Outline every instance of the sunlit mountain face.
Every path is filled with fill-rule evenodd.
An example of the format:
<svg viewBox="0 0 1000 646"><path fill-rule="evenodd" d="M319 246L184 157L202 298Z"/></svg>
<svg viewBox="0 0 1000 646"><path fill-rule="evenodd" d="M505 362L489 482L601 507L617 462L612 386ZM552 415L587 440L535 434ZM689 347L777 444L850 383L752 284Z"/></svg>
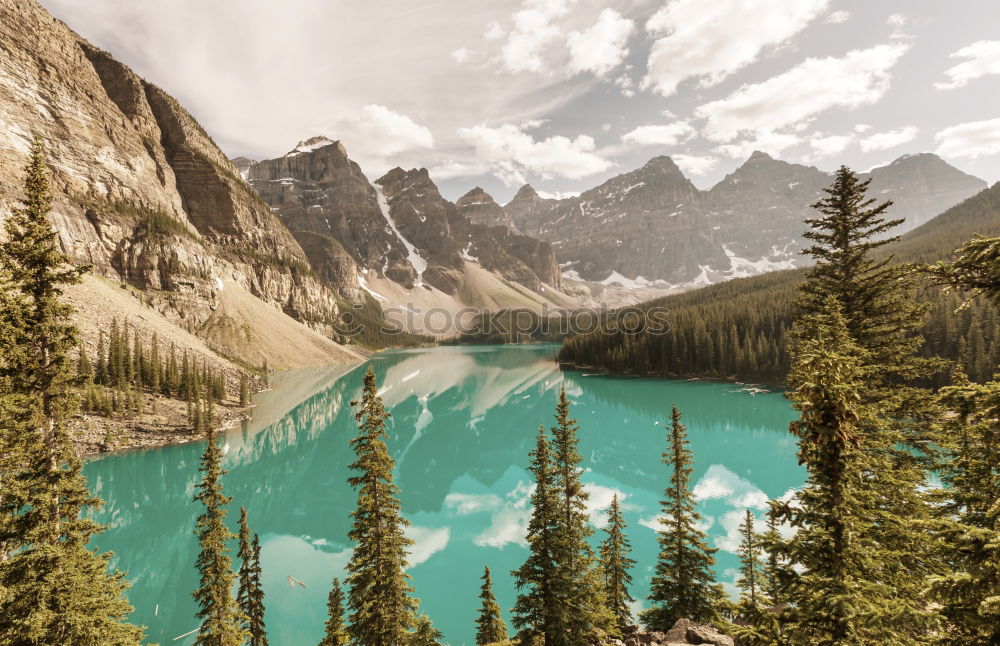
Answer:
<svg viewBox="0 0 1000 646"><path fill-rule="evenodd" d="M379 375L380 392L390 412L389 443L413 544L409 567L417 597L451 644L472 643L479 575L487 563L494 570L497 596L507 611L517 595L508 572L520 565L526 554L525 533L533 484L526 466L539 424L551 425L558 391L565 387L581 427L580 439L591 518L598 541L613 494L622 499L636 556L634 597L643 599L657 551L655 528L667 471L660 461L671 402L683 409L695 457L694 492L712 544L719 548L717 573L728 584L735 578L737 527L746 508L763 516L767 499L783 497L804 480L787 427L793 412L780 394L733 384L617 378L562 370L553 360L554 346L438 348L381 353L370 360ZM356 496L346 483L352 455L348 442L356 431L350 401L359 396L363 366L279 374L272 379L273 390L258 395L254 422L225 435L225 494L232 496L230 523L234 528L238 506L248 507L252 529L261 535L268 626L274 644L313 643L320 639L330 581L342 576L351 552L347 537ZM192 503L202 443L110 456L86 465L90 485L108 502L98 517L111 528L98 538L99 547L116 551L118 567L129 570L136 621L148 625L150 638L164 643L196 627L190 592L196 587L194 520L199 508Z"/></svg>

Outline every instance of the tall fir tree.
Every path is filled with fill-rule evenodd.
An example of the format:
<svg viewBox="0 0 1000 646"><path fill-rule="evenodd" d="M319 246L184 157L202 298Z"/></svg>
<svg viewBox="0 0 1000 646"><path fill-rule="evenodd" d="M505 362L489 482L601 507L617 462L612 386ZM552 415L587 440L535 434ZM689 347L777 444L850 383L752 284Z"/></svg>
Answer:
<svg viewBox="0 0 1000 646"><path fill-rule="evenodd" d="M42 142L36 137L25 173L24 199L5 221L6 240L0 243L0 304L0 429L0 574L0 644L107 644L113 646L140 643L144 630L124 622L132 609L124 597L127 584L122 573L108 571L110 555L88 550L88 542L103 528L86 515L102 503L90 493L66 423L79 409L74 390L80 384L71 355L77 347L76 329L69 320L71 308L61 300L64 288L78 281L85 268L71 268L56 244L56 235L48 220L52 200Z"/></svg>
<svg viewBox="0 0 1000 646"><path fill-rule="evenodd" d="M519 592L513 610L513 624L526 636L542 638L544 646L561 646L558 636L565 634L557 599L552 589L556 570L554 545L559 527L559 502L555 489L550 446L544 427L540 426L536 438L536 447L531 453L529 470L534 478L535 486L531 496L532 511L527 528L526 539L530 550L526 560L512 575Z"/></svg>
<svg viewBox="0 0 1000 646"><path fill-rule="evenodd" d="M714 580L715 549L709 547L705 533L698 527L701 517L696 510L690 484L693 467L693 456L688 447L686 427L682 424L680 412L675 405L672 410L670 430L667 435L667 448L661 461L672 468L670 482L661 505L662 509L658 539L660 550L652 579L649 597L651 607L641 613L641 620L651 630L668 631L678 619L686 618L703 623L718 623L722 617L720 612L724 599L724 591Z"/></svg>
<svg viewBox="0 0 1000 646"><path fill-rule="evenodd" d="M267 646L268 642L264 618L265 608L261 576L259 537L255 534L251 537L246 508L241 506L241 512L238 537L239 541L238 557L241 562L238 574L239 584L237 598L237 604L246 620L243 626L249 637L247 642L248 646Z"/></svg>
<svg viewBox="0 0 1000 646"><path fill-rule="evenodd" d="M605 598L608 607L614 616L618 629L622 630L632 623L631 603L635 602L629 591L629 587L632 583L631 569L637 562L630 557L631 544L625 532L626 522L616 492L608 511L608 522L605 528L606 536L600 547L600 562L604 585Z"/></svg>
<svg viewBox="0 0 1000 646"><path fill-rule="evenodd" d="M429 617L425 614L421 614L414 619L413 629L410 633L406 642L407 646L444 646L443 637L443 633L433 625Z"/></svg>
<svg viewBox="0 0 1000 646"><path fill-rule="evenodd" d="M344 604L344 595L339 580L335 577L327 600L328 616L325 626L325 636L318 646L346 646L350 640L344 618L345 611Z"/></svg>
<svg viewBox="0 0 1000 646"><path fill-rule="evenodd" d="M825 312L811 316L810 326L816 336L800 343L790 381L795 386L790 396L801 417L789 427L799 441L799 460L808 473L806 485L795 495L794 504L783 505L782 517L799 530L779 547L780 553L797 572L787 586L786 599L791 608L785 630L791 642L833 646L852 644L926 644L936 626L934 613L912 590L913 580L906 562L921 553L900 554L897 539L908 522L921 523L922 519L897 515L899 507L880 489L899 486L894 480L893 448L903 441L882 418L876 405L863 401L867 383L866 351L854 344L837 299L829 298Z"/></svg>
<svg viewBox="0 0 1000 646"><path fill-rule="evenodd" d="M247 619L242 613L231 592L237 579L233 571L227 542L235 537L225 525L226 507L232 499L224 495L221 479L226 472L221 465L222 453L213 430L209 429L207 435L207 444L201 459L202 482L197 485L194 500L203 504L204 510L197 519L194 533L198 536L200 551L195 563L200 575L199 587L192 595L200 608L196 615L202 622L195 642L196 646L240 646L249 635L243 628Z"/></svg>
<svg viewBox="0 0 1000 646"><path fill-rule="evenodd" d="M925 309L914 298L912 271L894 263L891 256L877 258L874 252L895 239L887 234L901 221L885 218L890 202L878 203L866 195L870 181L863 181L842 166L822 200L814 206L823 216L806 221L813 228L804 234L813 244L804 251L816 261L801 286L793 332L793 369L788 380L793 390L815 376L797 367L804 347L840 333L853 349L849 359L856 367L857 395L871 421L858 427L860 455L855 457L864 468L878 474L879 486L873 488L873 496L848 513L880 513L882 521L869 526L873 541L881 547L879 567L869 579L894 595L882 597L883 614L897 613L885 625L895 623L911 643L918 643L937 623L936 613L920 599L927 578L945 567L936 554L931 529L934 521L925 486L934 457L934 399L924 385L944 364L939 360L917 356L923 341L919 334Z"/></svg>
<svg viewBox="0 0 1000 646"><path fill-rule="evenodd" d="M353 402L359 433L351 442L356 458L349 468L358 474L351 477L348 483L358 491L356 508L352 513L353 522L349 537L356 545L347 567L348 605L350 612L349 636L355 646L398 646L408 640L410 628L414 625L416 606L406 569L408 549L412 544L403 531L410 524L401 514L398 486L394 483L393 472L395 465L386 445L386 419L390 416L378 394L376 374L370 365L364 378L362 400Z"/></svg>
<svg viewBox="0 0 1000 646"><path fill-rule="evenodd" d="M507 626L502 617L502 611L493 592L491 572L487 565L482 578L483 583L479 597L481 601L481 605L479 615L476 621L477 628L476 633L476 642L477 646L506 641L509 637Z"/></svg>
<svg viewBox="0 0 1000 646"><path fill-rule="evenodd" d="M772 603L766 592L767 586L766 573L763 560L764 542L755 527L756 518L748 508L739 529L741 540L737 553L740 559L740 576L736 584L740 592L739 598L733 610L734 620L732 635L748 646L774 646L782 643L777 614L771 609Z"/></svg>
<svg viewBox="0 0 1000 646"><path fill-rule="evenodd" d="M581 481L582 457L579 452L579 424L570 414L570 402L565 390L561 388L556 408L555 425L551 428L553 484L559 499L559 526L555 536L553 553L556 566L552 585L566 631L565 638L570 646L580 646L591 643L601 634L617 629L612 615L607 607L597 561L588 540L593 533L587 511L588 494Z"/></svg>

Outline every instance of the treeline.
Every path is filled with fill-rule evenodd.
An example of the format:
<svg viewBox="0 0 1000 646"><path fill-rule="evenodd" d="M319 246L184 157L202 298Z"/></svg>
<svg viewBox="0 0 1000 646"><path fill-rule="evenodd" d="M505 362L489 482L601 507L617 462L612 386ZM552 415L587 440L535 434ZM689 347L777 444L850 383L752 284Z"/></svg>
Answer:
<svg viewBox="0 0 1000 646"><path fill-rule="evenodd" d="M197 406L205 407L224 403L229 396L224 369L210 367L206 358L202 358L200 364L196 356L185 351L178 354L175 343L162 350L156 333L146 343L136 327L131 329L128 322L120 323L113 317L108 335L100 330L95 360L92 360L82 345L77 356L76 373L81 381L84 394L83 409L87 412L108 416L120 414L126 417L143 413L145 396L149 396L155 408L157 395L187 401L189 408L189 421L194 427ZM240 377L238 397L241 407L249 403L250 377L244 372Z"/></svg>
<svg viewBox="0 0 1000 646"><path fill-rule="evenodd" d="M565 339L559 357L564 363L615 372L671 376L728 378L782 384L791 366L789 330L797 313L794 304L807 270L790 270L737 280L645 303L640 308L667 308L669 329L666 333L630 333L609 327ZM920 330L925 342L919 352L924 356L938 356L958 364L972 380L981 383L991 378L994 368L1000 361L1000 314L985 301L976 298L959 310L963 295L918 282L914 287L917 300L929 306ZM944 259L973 234L1000 235L1000 183L958 205L879 252L881 258L891 251L899 262L926 263ZM935 386L946 384L947 372L928 377Z"/></svg>

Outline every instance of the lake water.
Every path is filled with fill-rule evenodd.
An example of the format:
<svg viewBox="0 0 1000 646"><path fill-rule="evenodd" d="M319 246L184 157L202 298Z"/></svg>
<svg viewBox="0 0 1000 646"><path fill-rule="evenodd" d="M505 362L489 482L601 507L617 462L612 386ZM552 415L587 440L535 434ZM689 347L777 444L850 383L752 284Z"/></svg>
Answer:
<svg viewBox="0 0 1000 646"><path fill-rule="evenodd" d="M390 450L396 460L403 512L413 523L410 575L422 606L452 645L473 644L481 573L485 563L493 569L496 593L507 618L516 593L509 573L525 559L524 531L529 515L528 455L540 422L550 427L560 385L565 387L575 407L594 525L600 527L614 491L621 496L636 559L634 595L642 603L656 555L655 521L669 472L660 462L672 402L682 409L695 456L694 489L712 545L719 548L717 574L731 588L737 570L738 526L747 507L762 515L767 501L800 486L804 478L787 425L793 416L789 403L777 392L752 393L735 384L613 377L561 370L554 360L555 346L446 347L381 353L372 357L386 406L392 412ZM228 521L235 531L240 505L248 508L252 530L261 536L267 626L272 646L316 645L322 635L331 578L342 577L351 550L346 538L356 494L346 483L352 455L347 441L356 433L349 402L358 396L365 365L280 374L273 379L275 390L258 395L254 421L225 435L225 493L233 497ZM92 487L107 503L97 517L111 527L94 542L101 549L117 552L116 564L129 572L134 621L148 626L149 639L163 644L192 644L194 637L170 641L198 626L190 593L196 586L194 521L201 508L192 502L202 442L108 456L89 462L84 469ZM289 586L289 575L305 584Z"/></svg>

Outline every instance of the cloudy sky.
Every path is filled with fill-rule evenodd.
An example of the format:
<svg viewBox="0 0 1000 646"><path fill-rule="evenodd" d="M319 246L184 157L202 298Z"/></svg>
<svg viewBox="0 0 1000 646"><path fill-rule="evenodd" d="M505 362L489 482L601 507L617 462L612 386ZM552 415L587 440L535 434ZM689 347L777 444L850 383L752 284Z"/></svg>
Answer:
<svg viewBox="0 0 1000 646"><path fill-rule="evenodd" d="M639 166L655 155L670 154L699 187L711 186L758 148L786 160L832 169L843 163L863 171L911 152L934 151L958 167L991 182L1000 180L1000 8L998 0L608 0L286 0L167 0L41 0L48 9L81 34L179 98L230 156L244 155L258 159L280 156L301 140L320 133L341 141L372 178L395 166L428 168L446 196L454 199L477 184L505 202L523 182L552 194L577 192Z"/></svg>

